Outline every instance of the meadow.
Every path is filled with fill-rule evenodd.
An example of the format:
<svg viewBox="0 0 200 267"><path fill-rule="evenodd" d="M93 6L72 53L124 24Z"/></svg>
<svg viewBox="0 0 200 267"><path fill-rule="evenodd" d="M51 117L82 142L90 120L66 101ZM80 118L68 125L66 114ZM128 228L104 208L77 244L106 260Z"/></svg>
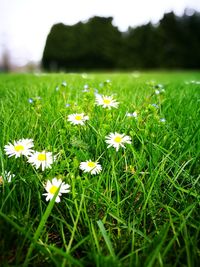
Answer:
<svg viewBox="0 0 200 267"><path fill-rule="evenodd" d="M124 267L145 266L197 266L200 258L200 206L200 157L200 72L150 72L146 73L130 72L131 73L29 74L0 74L0 81L0 251L0 266L73 266Z"/></svg>

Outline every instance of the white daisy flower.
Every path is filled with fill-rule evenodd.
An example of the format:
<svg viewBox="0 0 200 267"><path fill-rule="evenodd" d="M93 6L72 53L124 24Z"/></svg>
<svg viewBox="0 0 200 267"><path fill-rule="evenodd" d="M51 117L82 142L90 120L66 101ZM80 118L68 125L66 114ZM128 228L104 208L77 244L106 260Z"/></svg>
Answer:
<svg viewBox="0 0 200 267"><path fill-rule="evenodd" d="M27 157L31 155L33 151L31 148L34 146L33 141L33 139L21 139L18 141L14 141L14 144L9 143L9 144L4 146L5 153L10 157L15 156L15 158L17 158L23 155Z"/></svg>
<svg viewBox="0 0 200 267"><path fill-rule="evenodd" d="M46 189L47 193L42 194L46 196L46 201L47 201L51 200L54 196L56 194L57 190L59 190L58 194L55 200L55 202L59 203L60 201L60 196L64 193L68 193L70 192L69 188L70 186L69 184L65 184L61 179L53 178L52 181L48 180L45 186L45 191Z"/></svg>
<svg viewBox="0 0 200 267"><path fill-rule="evenodd" d="M106 137L106 142L108 145L109 143L108 148L112 146L113 147L118 151L120 147L120 146L124 148L125 148L124 144L127 143L127 144L131 144L131 137L127 136L124 134L120 134L116 132L115 133L111 133L107 136Z"/></svg>
<svg viewBox="0 0 200 267"><path fill-rule="evenodd" d="M32 164L37 169L41 166L43 172L45 169L46 168L51 168L51 166L56 159L56 156L54 156L53 157L52 152L41 151L43 152L40 152L36 151L28 158L28 162Z"/></svg>
<svg viewBox="0 0 200 267"><path fill-rule="evenodd" d="M112 109L110 108L114 107L112 108L117 108L119 104L120 103L116 102L117 101L113 99L113 96L112 96L96 95L96 105L101 106L104 108Z"/></svg>
<svg viewBox="0 0 200 267"><path fill-rule="evenodd" d="M84 115L84 113L80 113L80 114L75 113L75 114L68 115L68 121L72 123L70 124L79 125L77 124L84 125L85 121L89 119L89 117Z"/></svg>
<svg viewBox="0 0 200 267"><path fill-rule="evenodd" d="M89 160L85 162L81 162L80 165L80 169L85 172L89 172L93 175L98 174L100 173L102 169L101 165L97 162L94 162L90 160Z"/></svg>

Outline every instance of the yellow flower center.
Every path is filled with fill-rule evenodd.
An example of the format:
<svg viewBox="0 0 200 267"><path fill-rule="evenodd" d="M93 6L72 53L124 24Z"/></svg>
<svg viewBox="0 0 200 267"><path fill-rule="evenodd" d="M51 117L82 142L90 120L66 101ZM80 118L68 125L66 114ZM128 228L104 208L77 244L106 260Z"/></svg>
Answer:
<svg viewBox="0 0 200 267"><path fill-rule="evenodd" d="M52 186L49 190L49 191L51 194L55 194L58 189L58 187L54 185L52 185Z"/></svg>
<svg viewBox="0 0 200 267"><path fill-rule="evenodd" d="M76 115L75 118L75 120L79 120L78 121L82 120L82 116L80 115Z"/></svg>
<svg viewBox="0 0 200 267"><path fill-rule="evenodd" d="M88 167L93 168L97 165L96 164L95 162L88 162Z"/></svg>
<svg viewBox="0 0 200 267"><path fill-rule="evenodd" d="M40 155L39 153L37 159L40 161L46 161L46 154L44 154L40 153Z"/></svg>
<svg viewBox="0 0 200 267"><path fill-rule="evenodd" d="M22 145L17 145L15 146L14 147L15 151L20 152L24 150L24 146Z"/></svg>
<svg viewBox="0 0 200 267"><path fill-rule="evenodd" d="M0 176L0 185L3 184L3 180L4 181L2 176Z"/></svg>
<svg viewBox="0 0 200 267"><path fill-rule="evenodd" d="M111 100L109 99L103 99L104 104L110 105L109 104L111 103Z"/></svg>
<svg viewBox="0 0 200 267"><path fill-rule="evenodd" d="M122 137L118 136L117 135L114 139L114 140L116 143L120 143L122 141Z"/></svg>

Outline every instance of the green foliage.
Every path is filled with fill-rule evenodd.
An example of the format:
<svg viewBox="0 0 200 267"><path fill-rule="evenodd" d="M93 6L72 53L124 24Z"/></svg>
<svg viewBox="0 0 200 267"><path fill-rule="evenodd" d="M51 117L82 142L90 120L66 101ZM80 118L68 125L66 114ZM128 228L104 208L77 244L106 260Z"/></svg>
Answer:
<svg viewBox="0 0 200 267"><path fill-rule="evenodd" d="M121 33L112 24L112 18L105 18L95 17L90 19L87 23L79 23L72 26L66 26L62 24L57 24L53 26L51 31L48 36L42 60L44 68L52 70L64 70L69 69L73 70L80 69L101 69L107 67L108 69L115 67L115 59L118 55L118 51L121 40Z"/></svg>
<svg viewBox="0 0 200 267"><path fill-rule="evenodd" d="M133 28L130 27L126 32L120 32L117 28L112 25L112 18L94 17L83 23L80 22L72 26L67 26L61 23L53 26L47 38L42 60L43 69L54 71L58 70L111 69L129 69L176 68L189 68L196 69L200 67L200 54L199 50L200 44L200 13L196 12L190 16L185 14L179 18L172 12L164 15L157 25L152 25L151 23Z"/></svg>
<svg viewBox="0 0 200 267"><path fill-rule="evenodd" d="M140 73L74 74L0 75L0 126L1 130L0 141L0 176L3 176L6 170L15 174L10 183L1 177L0 182L0 258L1 266L117 266L197 266L199 259L199 204L200 200L199 171L200 139L199 105L200 75L194 72L188 73ZM59 155L57 161L48 169L43 172L31 166L24 157L16 158L5 155L4 145L21 138L34 138L34 150L41 151L45 149ZM61 203L46 202L44 195L44 183L55 176L70 184L70 193L61 195ZM118 152L113 148L107 148L104 137L112 132L124 133L132 138L132 143L126 145L126 149L120 148ZM95 105L95 95L97 88L99 94L112 95L119 103L119 108L108 110ZM89 159L98 160L103 169L97 176L82 172L79 167L80 163ZM83 112L88 115L89 119L84 126L72 125L67 120L69 114ZM138 117L132 116L135 111Z"/></svg>

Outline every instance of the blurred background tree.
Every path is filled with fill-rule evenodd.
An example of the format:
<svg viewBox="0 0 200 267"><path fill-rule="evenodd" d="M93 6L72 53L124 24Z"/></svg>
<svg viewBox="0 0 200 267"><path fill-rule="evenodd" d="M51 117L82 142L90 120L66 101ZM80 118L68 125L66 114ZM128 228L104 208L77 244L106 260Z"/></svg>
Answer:
<svg viewBox="0 0 200 267"><path fill-rule="evenodd" d="M103 17L94 17L83 23L80 22L72 26L68 26L60 23L53 26L47 38L42 60L42 65L44 69L52 71L65 70L73 70L118 69L142 69L165 68L200 68L200 14L196 12L187 16L187 10L182 17L176 16L173 12L165 14L156 26L150 23L134 28L130 28L125 32L120 32L117 27L114 27L112 23L112 17L105 18Z"/></svg>

